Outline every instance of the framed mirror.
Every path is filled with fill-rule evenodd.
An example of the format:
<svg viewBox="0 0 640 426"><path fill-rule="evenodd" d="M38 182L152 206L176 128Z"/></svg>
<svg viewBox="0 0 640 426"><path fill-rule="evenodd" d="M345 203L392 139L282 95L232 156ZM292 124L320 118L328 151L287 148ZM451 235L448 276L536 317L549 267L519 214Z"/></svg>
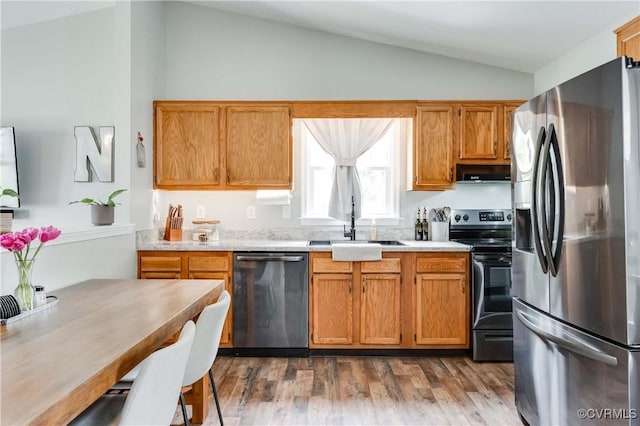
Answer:
<svg viewBox="0 0 640 426"><path fill-rule="evenodd" d="M12 189L19 193L17 162L17 158L14 127L0 127L0 186L2 190L7 189ZM0 207L16 208L20 207L20 198L8 196L0 196Z"/></svg>

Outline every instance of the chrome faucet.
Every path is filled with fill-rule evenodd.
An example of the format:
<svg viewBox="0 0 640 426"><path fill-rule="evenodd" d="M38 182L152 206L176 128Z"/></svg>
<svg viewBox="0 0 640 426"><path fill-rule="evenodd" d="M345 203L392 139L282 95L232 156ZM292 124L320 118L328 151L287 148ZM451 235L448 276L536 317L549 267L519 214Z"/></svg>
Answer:
<svg viewBox="0 0 640 426"><path fill-rule="evenodd" d="M352 194L352 197L351 222L351 227L349 231L346 230L346 225L343 226L344 232L344 236L350 238L353 242L356 238L355 219L355 198Z"/></svg>

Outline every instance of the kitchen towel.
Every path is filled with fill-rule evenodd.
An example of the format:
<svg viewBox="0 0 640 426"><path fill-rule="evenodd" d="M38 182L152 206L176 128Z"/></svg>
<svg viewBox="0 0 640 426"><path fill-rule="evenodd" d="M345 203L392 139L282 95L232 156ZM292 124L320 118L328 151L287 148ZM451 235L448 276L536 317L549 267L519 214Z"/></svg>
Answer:
<svg viewBox="0 0 640 426"><path fill-rule="evenodd" d="M332 243L332 260L337 261L358 261L381 260L381 245L374 243Z"/></svg>

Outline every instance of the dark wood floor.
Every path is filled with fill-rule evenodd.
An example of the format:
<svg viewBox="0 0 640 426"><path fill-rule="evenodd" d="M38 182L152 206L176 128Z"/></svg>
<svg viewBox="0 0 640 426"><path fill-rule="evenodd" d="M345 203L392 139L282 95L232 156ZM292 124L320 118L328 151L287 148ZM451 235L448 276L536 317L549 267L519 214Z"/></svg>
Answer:
<svg viewBox="0 0 640 426"><path fill-rule="evenodd" d="M513 365L509 363L476 363L465 357L331 357L271 358L219 357L213 367L226 425L462 425L466 424L495 425L521 425L514 405L513 386ZM217 425L218 421L215 405L212 399L206 425Z"/></svg>

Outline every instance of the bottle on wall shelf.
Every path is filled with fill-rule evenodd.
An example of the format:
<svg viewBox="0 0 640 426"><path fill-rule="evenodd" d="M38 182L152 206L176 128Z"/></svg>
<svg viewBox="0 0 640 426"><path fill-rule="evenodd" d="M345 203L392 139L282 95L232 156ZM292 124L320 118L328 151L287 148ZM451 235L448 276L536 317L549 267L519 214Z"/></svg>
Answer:
<svg viewBox="0 0 640 426"><path fill-rule="evenodd" d="M429 240L428 234L429 228L428 221L427 208L425 207L424 206L423 211L422 228L423 236L422 240Z"/></svg>
<svg viewBox="0 0 640 426"><path fill-rule="evenodd" d="M421 223L420 216L420 208L418 208L416 216L415 229L415 240L422 240L423 236L422 221Z"/></svg>
<svg viewBox="0 0 640 426"><path fill-rule="evenodd" d="M372 241L377 239L377 228L375 220L375 218L373 218L371 224L371 226L369 236L369 240L371 240Z"/></svg>

